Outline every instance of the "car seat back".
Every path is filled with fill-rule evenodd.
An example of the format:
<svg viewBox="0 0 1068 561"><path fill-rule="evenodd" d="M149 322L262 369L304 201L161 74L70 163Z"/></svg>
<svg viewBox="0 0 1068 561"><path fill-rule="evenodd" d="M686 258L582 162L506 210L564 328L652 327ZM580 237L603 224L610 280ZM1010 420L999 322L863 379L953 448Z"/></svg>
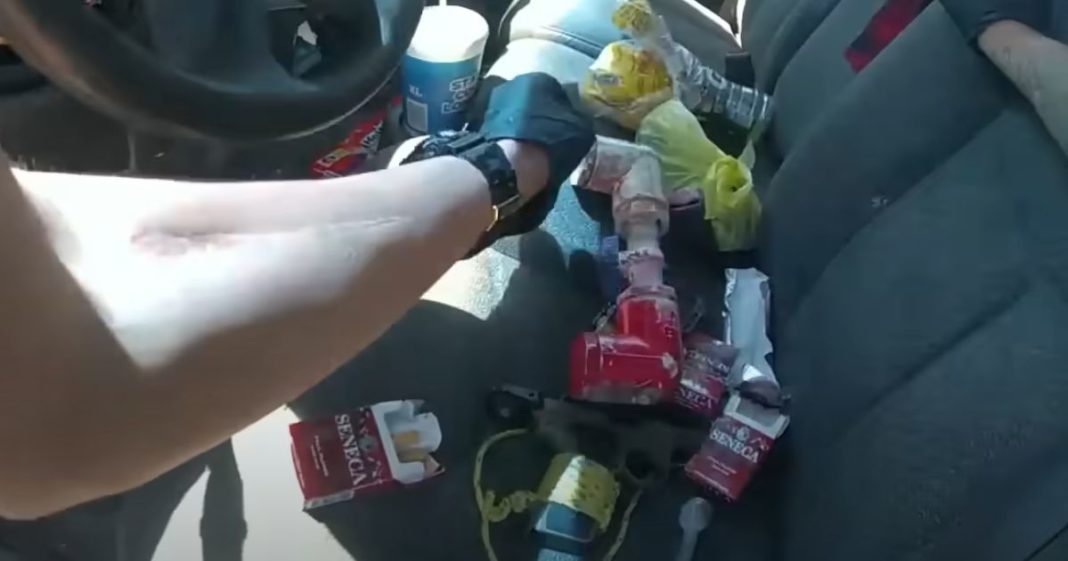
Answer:
<svg viewBox="0 0 1068 561"><path fill-rule="evenodd" d="M749 0L739 9L742 15L741 28L741 44L752 56L757 78L757 86L768 92L774 92L780 75L787 64L840 0Z"/></svg>
<svg viewBox="0 0 1068 561"><path fill-rule="evenodd" d="M769 55L767 60L756 67L762 82L769 83L773 80L777 111L773 126L772 138L778 153L786 157L794 146L804 139L810 125L818 119L828 107L832 107L840 94L857 76L845 57L846 52L887 0L805 0L796 5L783 29L774 39L779 50Z"/></svg>

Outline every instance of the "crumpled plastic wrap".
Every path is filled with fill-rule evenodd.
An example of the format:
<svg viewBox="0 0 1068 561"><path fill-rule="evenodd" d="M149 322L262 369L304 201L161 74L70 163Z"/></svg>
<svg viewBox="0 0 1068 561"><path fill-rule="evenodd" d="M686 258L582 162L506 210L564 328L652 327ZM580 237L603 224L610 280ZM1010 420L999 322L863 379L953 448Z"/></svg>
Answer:
<svg viewBox="0 0 1068 561"><path fill-rule="evenodd" d="M724 251L738 251L752 249L756 243L757 231L762 213L762 207L754 189L751 172L741 161L726 154L707 138L695 116L679 100L669 100L650 112L642 121L637 131L636 140L638 144L652 148L657 154L660 161L662 185L666 194L685 189L694 189L700 192L704 200L705 216L715 232L717 246Z"/></svg>
<svg viewBox="0 0 1068 561"><path fill-rule="evenodd" d="M643 117L656 107L674 96L673 81L670 74L660 58L633 41L617 41L606 46L590 68L580 90L584 100L599 116L605 116L630 129L635 129Z"/></svg>
<svg viewBox="0 0 1068 561"><path fill-rule="evenodd" d="M685 61L676 56L676 45L664 20L657 14L646 0L621 0L612 15L612 24L631 37L637 44L660 60L670 76L680 78L672 84L676 96L684 95L688 96L692 95L692 85L687 84L685 78ZM683 99L684 103L691 100Z"/></svg>
<svg viewBox="0 0 1068 561"><path fill-rule="evenodd" d="M717 113L750 132L750 138L756 138L763 132L771 118L773 110L772 98L758 91L727 80L721 73L702 64L694 54L674 41L663 19L652 9L647 0L619 0L619 5L612 15L613 24L633 38L629 48L642 53L642 60L659 59L659 67L669 77L672 96L682 101L686 107L699 113ZM651 91L634 92L635 97L628 99L618 98L607 100L594 89L582 87L583 98L625 127L634 128L644 115L655 106L651 102L664 93L658 90L653 97ZM606 74L614 74L616 81L633 81L625 75L626 68L595 63L591 71L599 74L596 80L587 80L587 84L612 81ZM616 50L610 57L619 57L617 42L607 48Z"/></svg>

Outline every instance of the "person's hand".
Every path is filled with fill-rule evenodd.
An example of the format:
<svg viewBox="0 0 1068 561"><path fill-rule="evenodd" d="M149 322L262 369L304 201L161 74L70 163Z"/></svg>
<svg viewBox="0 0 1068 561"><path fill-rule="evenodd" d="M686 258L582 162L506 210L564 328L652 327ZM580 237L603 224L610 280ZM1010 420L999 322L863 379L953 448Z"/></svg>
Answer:
<svg viewBox="0 0 1068 561"><path fill-rule="evenodd" d="M989 26L1000 21L1010 20L1019 22L1040 32L1044 31L1050 19L1052 5L1050 0L941 0L943 7L971 43L975 44L979 37Z"/></svg>
<svg viewBox="0 0 1068 561"><path fill-rule="evenodd" d="M573 106L559 82L545 73L532 73L519 76L492 89L480 131L487 140L499 141L511 160L518 176L521 194L528 199L521 209L498 222L480 241L478 250L501 237L528 232L540 226L555 203L560 186L589 152L595 139L592 119Z"/></svg>

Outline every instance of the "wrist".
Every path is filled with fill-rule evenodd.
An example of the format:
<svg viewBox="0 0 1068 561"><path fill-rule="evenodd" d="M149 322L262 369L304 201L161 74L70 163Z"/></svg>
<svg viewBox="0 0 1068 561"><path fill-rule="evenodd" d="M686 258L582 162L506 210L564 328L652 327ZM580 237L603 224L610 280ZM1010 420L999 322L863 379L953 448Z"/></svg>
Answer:
<svg viewBox="0 0 1068 561"><path fill-rule="evenodd" d="M519 194L524 200L528 200L536 195L546 188L548 182L549 168L548 157L544 149L533 143L518 141L510 139L496 141L508 159L516 173Z"/></svg>

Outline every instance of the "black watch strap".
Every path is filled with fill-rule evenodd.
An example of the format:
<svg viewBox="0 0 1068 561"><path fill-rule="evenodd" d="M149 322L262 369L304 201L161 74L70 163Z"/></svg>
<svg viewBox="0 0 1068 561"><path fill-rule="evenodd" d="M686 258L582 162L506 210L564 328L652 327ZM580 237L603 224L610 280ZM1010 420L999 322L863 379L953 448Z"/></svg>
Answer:
<svg viewBox="0 0 1068 561"><path fill-rule="evenodd" d="M486 179L495 213L494 222L511 215L522 206L522 199L519 193L517 175L512 165L501 147L496 142L483 142L458 154L459 157L470 163L480 171Z"/></svg>
<svg viewBox="0 0 1068 561"><path fill-rule="evenodd" d="M427 137L403 163L408 163L448 155L456 156L468 162L481 172L487 182L495 215L493 223L514 213L522 206L522 199L518 191L518 181L515 170L501 147L495 142L486 140L481 134L467 131L443 131Z"/></svg>

